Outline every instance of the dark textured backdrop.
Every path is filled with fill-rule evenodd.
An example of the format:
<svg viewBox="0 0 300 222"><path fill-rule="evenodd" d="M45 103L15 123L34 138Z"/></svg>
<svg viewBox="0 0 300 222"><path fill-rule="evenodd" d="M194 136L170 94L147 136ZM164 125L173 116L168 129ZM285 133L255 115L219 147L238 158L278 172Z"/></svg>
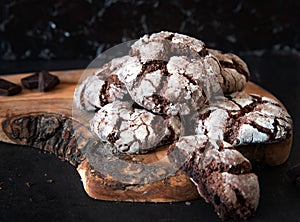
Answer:
<svg viewBox="0 0 300 222"><path fill-rule="evenodd" d="M296 53L300 50L300 1L285 0L267 1L255 1L237 0L225 1L220 0L214 1L189 0L181 1L177 0L167 1L152 0L148 1L144 0L135 1L129 0L107 0L103 1L89 0L62 1L44 0L1 0L0 29L0 61L39 60L66 60L91 59L104 50L116 44L129 40L138 38L145 33L167 30L185 33L201 39L210 47L214 47L228 51L233 51L240 54L252 54L259 55L271 51L280 51Z"/></svg>

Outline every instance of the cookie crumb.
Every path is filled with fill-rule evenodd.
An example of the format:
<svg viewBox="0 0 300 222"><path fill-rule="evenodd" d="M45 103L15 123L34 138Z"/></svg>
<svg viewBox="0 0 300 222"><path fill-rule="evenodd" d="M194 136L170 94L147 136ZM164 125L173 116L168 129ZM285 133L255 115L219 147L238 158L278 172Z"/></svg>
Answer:
<svg viewBox="0 0 300 222"><path fill-rule="evenodd" d="M190 206L191 204L191 202L187 201L185 203L186 206Z"/></svg>

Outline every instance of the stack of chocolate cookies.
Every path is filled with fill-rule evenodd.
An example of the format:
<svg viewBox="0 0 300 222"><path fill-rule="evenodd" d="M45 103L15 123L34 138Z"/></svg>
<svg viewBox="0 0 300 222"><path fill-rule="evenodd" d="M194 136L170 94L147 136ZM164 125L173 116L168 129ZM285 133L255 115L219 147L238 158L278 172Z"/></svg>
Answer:
<svg viewBox="0 0 300 222"><path fill-rule="evenodd" d="M226 54L216 50L208 49L202 41L185 35L169 32L161 32L143 36L132 45L128 54L122 57L115 58L101 67L92 75L83 80L78 86L74 95L75 106L84 112L93 112L93 117L90 121L90 129L99 139L109 146L115 156L130 155L136 156L154 152L164 146L167 150L168 159L173 167L184 173L196 186L201 197L213 204L217 213L222 219L231 218L241 218L245 219L253 215L258 205L259 199L259 185L257 176L252 172L252 165L263 162L272 165L277 165L283 163L288 155L292 138L292 119L285 109L279 102L261 95L249 94L243 91L250 78L249 70L242 59L231 53Z"/></svg>

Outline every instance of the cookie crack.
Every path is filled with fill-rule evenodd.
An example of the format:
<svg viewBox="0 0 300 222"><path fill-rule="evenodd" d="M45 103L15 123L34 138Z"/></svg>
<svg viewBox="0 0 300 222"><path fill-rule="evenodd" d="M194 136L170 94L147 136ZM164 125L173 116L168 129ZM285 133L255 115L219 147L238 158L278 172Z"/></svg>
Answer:
<svg viewBox="0 0 300 222"><path fill-rule="evenodd" d="M162 73L166 73L167 71L167 61L157 60L152 60L150 61L145 62L147 63L142 64L142 69L140 73L139 73L137 77L142 76L140 75L145 75L145 74L154 72L161 69Z"/></svg>
<svg viewBox="0 0 300 222"><path fill-rule="evenodd" d="M249 122L251 123L247 123L256 129L260 132L267 134L269 136L269 140L270 139L273 133L272 130L267 128L260 125L254 121Z"/></svg>
<svg viewBox="0 0 300 222"><path fill-rule="evenodd" d="M99 97L100 105L103 106L108 103L107 98L106 100L107 94L106 89L107 91L108 82L106 81L104 81L104 83L99 91L100 91L99 93Z"/></svg>

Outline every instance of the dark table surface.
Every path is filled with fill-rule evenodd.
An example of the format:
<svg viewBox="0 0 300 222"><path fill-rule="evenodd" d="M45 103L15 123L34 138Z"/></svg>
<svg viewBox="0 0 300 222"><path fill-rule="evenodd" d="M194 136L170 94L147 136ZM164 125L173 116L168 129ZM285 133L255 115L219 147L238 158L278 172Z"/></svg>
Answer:
<svg viewBox="0 0 300 222"><path fill-rule="evenodd" d="M0 221L184 221L220 221L218 217L214 212L212 206L206 203L201 199L187 202L173 203L129 203L100 201L89 198L85 192L76 169L67 163L60 160L54 156L32 148L25 147L3 143L0 143ZM252 80L273 93L285 104L294 121L294 142L290 157L286 163L277 167L262 167L257 172L259 177L261 193L260 203L256 215L248 221L300 221L300 189L285 175L288 169L300 161L299 117L298 113L300 109L300 55L296 53L280 53L266 53L261 56L253 55L241 55L248 64L252 74ZM83 68L89 61L37 62L15 63L1 63L1 74L16 72L25 72L43 69L53 70L58 69Z"/></svg>

